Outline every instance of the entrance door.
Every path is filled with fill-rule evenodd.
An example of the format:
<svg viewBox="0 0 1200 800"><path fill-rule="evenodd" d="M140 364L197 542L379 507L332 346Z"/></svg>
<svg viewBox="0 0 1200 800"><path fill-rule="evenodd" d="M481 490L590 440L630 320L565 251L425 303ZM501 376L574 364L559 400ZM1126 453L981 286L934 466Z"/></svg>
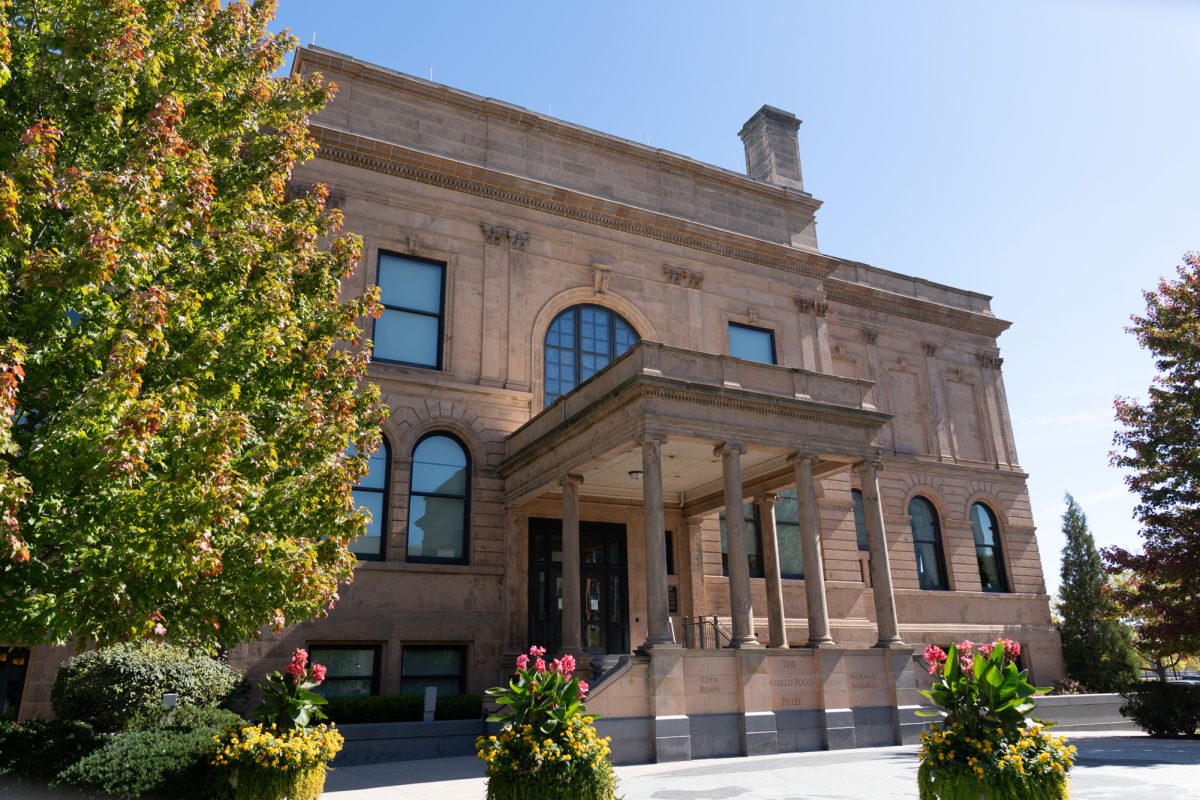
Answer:
<svg viewBox="0 0 1200 800"><path fill-rule="evenodd" d="M592 655L629 653L626 532L624 524L580 522L580 574L581 640L586 651ZM529 627L530 643L543 645L551 652L557 652L561 644L561 601L562 583L561 520L532 518L529 522L530 566Z"/></svg>
<svg viewBox="0 0 1200 800"><path fill-rule="evenodd" d="M19 713L22 693L24 686L30 652L27 648L0 646L0 720L9 720L16 719Z"/></svg>

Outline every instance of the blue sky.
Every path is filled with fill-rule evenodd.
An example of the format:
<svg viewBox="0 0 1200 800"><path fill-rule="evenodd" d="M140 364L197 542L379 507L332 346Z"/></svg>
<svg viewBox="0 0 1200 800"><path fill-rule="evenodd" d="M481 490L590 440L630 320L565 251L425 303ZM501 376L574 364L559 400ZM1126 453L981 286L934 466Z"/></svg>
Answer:
<svg viewBox="0 0 1200 800"><path fill-rule="evenodd" d="M1200 248L1200 3L1162 0L1014 0L1001 4L946 2L688 2L522 3L281 0L277 25L327 48L493 98L742 172L745 163L737 130L765 102L801 117L800 145L806 188L825 203L818 217L819 246L827 253L993 295L994 313L1015 323L999 340L1021 464L1027 472L1050 591L1058 586L1062 495L1070 490L1082 504L1099 545L1138 546L1133 500L1110 461L1114 395L1143 396L1154 374L1152 362L1123 327L1144 305L1140 293L1174 270L1185 250Z"/></svg>

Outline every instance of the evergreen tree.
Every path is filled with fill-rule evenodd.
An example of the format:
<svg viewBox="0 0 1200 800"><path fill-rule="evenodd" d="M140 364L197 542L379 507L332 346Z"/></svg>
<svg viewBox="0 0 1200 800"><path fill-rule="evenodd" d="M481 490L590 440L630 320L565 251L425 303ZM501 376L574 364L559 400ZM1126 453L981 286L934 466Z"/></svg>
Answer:
<svg viewBox="0 0 1200 800"><path fill-rule="evenodd" d="M1134 513L1142 525L1143 551L1135 554L1116 547L1106 550L1105 557L1111 571L1129 576L1116 599L1137 624L1139 638L1150 644L1157 654L1200 655L1200 253L1186 253L1175 280L1163 279L1156 290L1143 293L1147 308L1144 316L1135 316L1130 330L1153 355L1158 373L1144 403L1119 398L1116 404L1117 419L1124 427L1115 437L1114 465L1131 470L1125 481L1140 498Z"/></svg>
<svg viewBox="0 0 1200 800"><path fill-rule="evenodd" d="M1067 507L1062 519L1062 528L1066 541L1062 554L1059 612L1062 618L1059 626L1067 675L1092 691L1101 692L1118 691L1138 678L1139 662L1132 645L1132 631L1118 619L1119 609L1106 592L1106 576L1084 513L1070 493L1065 495Z"/></svg>
<svg viewBox="0 0 1200 800"><path fill-rule="evenodd" d="M273 78L294 42L267 30L275 4L262 0L0 0L0 515L0 639L27 645L76 638L103 642L149 636L209 647L238 643L265 625L281 626L326 612L356 564L347 544L366 529L350 493L379 442L377 389L361 382L370 356L361 345L361 318L378 310L376 294L342 297L341 282L355 267L361 243L339 233L340 213L325 207L325 189L298 192L287 185L294 165L315 153L306 122L333 94L322 78Z"/></svg>

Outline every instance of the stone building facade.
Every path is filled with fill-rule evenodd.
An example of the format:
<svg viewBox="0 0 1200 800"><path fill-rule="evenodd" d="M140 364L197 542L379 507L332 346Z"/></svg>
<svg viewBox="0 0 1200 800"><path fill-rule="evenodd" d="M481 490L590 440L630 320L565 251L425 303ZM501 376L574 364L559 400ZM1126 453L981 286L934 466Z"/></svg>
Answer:
<svg viewBox="0 0 1200 800"><path fill-rule="evenodd" d="M651 759L718 753L721 725L734 724L742 753L902 738L915 680L913 657L926 643L1007 636L1023 643L1025 664L1040 685L1062 676L1061 650L1051 621L1026 484L1013 441L996 338L1010 325L992 315L987 296L823 254L816 244L815 215L821 203L803 189L795 116L766 105L741 128L749 174L739 174L316 48L302 48L292 69L322 72L339 85L338 96L312 123L321 154L297 172L298 183L326 182L366 249L348 291L379 283L387 311L375 325L372 375L391 410L385 444L357 495L375 514L354 581L331 616L241 648L235 658L254 675L282 666L294 646L305 644L338 664L345 692L406 692L430 685L478 693L498 681L532 642L588 655L609 674L592 693L597 711L636 722ZM784 685L805 688L789 704ZM783 724L787 708L809 715Z"/></svg>

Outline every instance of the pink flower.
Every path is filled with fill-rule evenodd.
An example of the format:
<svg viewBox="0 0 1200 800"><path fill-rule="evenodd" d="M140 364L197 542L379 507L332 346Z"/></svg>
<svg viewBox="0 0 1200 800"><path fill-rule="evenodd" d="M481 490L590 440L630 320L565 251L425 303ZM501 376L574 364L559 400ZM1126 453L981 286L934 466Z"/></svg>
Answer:
<svg viewBox="0 0 1200 800"><path fill-rule="evenodd" d="M298 648L294 651L292 659L284 671L295 679L299 679L306 671L306 666L308 658L308 654L306 650Z"/></svg>
<svg viewBox="0 0 1200 800"><path fill-rule="evenodd" d="M1019 643L1015 641L1003 639L1001 641L1004 647L1006 659L1014 661L1020 656L1021 651L1021 647Z"/></svg>
<svg viewBox="0 0 1200 800"><path fill-rule="evenodd" d="M545 648L534 645L530 648L529 652L529 656L533 658L538 658L545 655L546 651Z"/></svg>
<svg viewBox="0 0 1200 800"><path fill-rule="evenodd" d="M946 653L935 645L931 644L925 648L924 655L924 660L933 667L944 662L946 658Z"/></svg>
<svg viewBox="0 0 1200 800"><path fill-rule="evenodd" d="M975 645L971 640L968 639L958 643L957 648L960 654L970 654Z"/></svg>
<svg viewBox="0 0 1200 800"><path fill-rule="evenodd" d="M154 634L161 637L165 636L167 633L167 629L160 623L156 623L153 629Z"/></svg>
<svg viewBox="0 0 1200 800"><path fill-rule="evenodd" d="M585 681L581 680L578 682L579 690L579 695L581 698L585 696L589 690L589 684Z"/></svg>
<svg viewBox="0 0 1200 800"><path fill-rule="evenodd" d="M576 667L576 661L572 655L566 654L560 659L556 660L553 664L553 668L565 678L571 677Z"/></svg>
<svg viewBox="0 0 1200 800"><path fill-rule="evenodd" d="M323 682L326 676L327 669L325 665L318 664L314 664L312 668L313 675L313 679L319 684Z"/></svg>
<svg viewBox="0 0 1200 800"><path fill-rule="evenodd" d="M535 670L538 672L544 672L546 669L546 664L543 658L538 657L535 663Z"/></svg>
<svg viewBox="0 0 1200 800"><path fill-rule="evenodd" d="M523 670L527 669L529 662L529 657L523 654L517 657L516 661L516 665L518 669Z"/></svg>

